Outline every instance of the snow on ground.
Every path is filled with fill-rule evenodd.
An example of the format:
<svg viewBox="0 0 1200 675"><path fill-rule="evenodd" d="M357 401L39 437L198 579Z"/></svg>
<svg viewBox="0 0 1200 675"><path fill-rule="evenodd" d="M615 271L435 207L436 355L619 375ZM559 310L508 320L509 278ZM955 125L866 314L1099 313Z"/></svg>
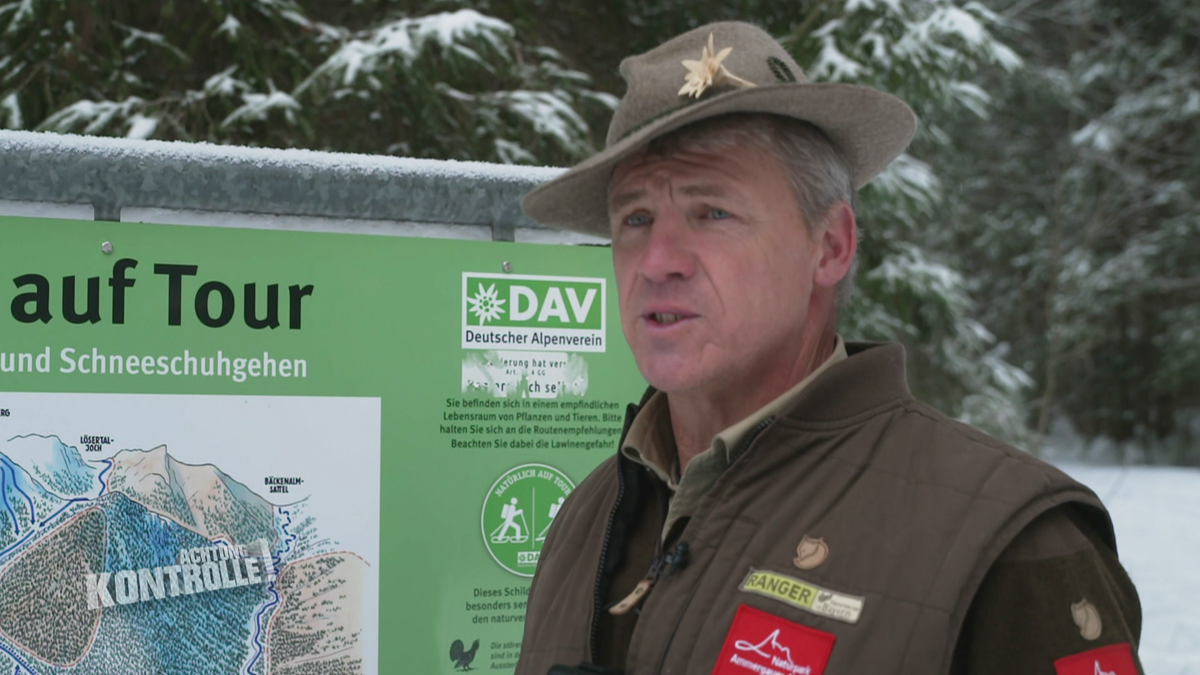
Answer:
<svg viewBox="0 0 1200 675"><path fill-rule="evenodd" d="M1200 675L1200 468L1102 466L1060 463L1059 468L1093 489L1110 510L1116 531L1120 558L1138 589L1143 611L1143 627L1139 653L1147 675Z"/></svg>

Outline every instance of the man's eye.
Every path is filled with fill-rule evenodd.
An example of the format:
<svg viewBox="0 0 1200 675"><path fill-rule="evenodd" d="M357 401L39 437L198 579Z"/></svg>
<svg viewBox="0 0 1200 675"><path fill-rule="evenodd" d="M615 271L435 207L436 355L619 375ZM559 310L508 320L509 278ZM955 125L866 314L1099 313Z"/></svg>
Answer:
<svg viewBox="0 0 1200 675"><path fill-rule="evenodd" d="M709 213L709 218L714 219L726 219L732 217L732 214L722 209L716 208L710 208Z"/></svg>
<svg viewBox="0 0 1200 675"><path fill-rule="evenodd" d="M629 226L639 227L651 224L651 220L649 216L643 213L636 213L626 217L625 222Z"/></svg>

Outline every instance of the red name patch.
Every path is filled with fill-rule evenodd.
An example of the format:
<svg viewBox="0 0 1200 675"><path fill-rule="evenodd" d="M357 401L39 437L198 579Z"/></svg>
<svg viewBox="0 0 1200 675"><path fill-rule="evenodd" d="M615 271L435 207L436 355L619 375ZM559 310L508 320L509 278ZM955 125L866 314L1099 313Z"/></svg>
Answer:
<svg viewBox="0 0 1200 675"><path fill-rule="evenodd" d="M736 614L712 675L822 675L836 640L834 635L796 624L763 611L741 604Z"/></svg>
<svg viewBox="0 0 1200 675"><path fill-rule="evenodd" d="M1132 656L1131 646L1127 643L1104 647L1056 660L1054 664L1057 675L1137 675L1137 670Z"/></svg>

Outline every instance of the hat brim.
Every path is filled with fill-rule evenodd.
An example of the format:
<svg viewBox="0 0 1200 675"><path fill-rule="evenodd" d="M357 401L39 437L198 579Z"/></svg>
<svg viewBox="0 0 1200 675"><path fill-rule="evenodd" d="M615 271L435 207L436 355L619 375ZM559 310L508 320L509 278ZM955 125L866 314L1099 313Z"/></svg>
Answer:
<svg viewBox="0 0 1200 675"><path fill-rule="evenodd" d="M603 237L610 237L607 200L609 179L616 165L637 151L652 139L691 123L726 113L768 113L800 119L814 124L828 136L845 159L852 173L855 189L859 189L875 177L908 146L916 130L916 118L911 108L897 97L872 88L854 85L826 83L805 83L765 86L735 90L697 102L654 120L554 179L532 190L521 202L522 209L531 219L552 227Z"/></svg>

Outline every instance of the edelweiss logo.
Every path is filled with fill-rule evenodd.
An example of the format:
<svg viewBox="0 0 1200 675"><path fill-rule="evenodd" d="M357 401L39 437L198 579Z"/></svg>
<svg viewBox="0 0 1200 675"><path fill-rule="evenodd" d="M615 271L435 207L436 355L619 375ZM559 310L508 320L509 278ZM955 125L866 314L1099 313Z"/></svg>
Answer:
<svg viewBox="0 0 1200 675"><path fill-rule="evenodd" d="M1107 671L1103 671L1100 666L1099 661L1095 661L1094 675L1115 675L1114 672Z"/></svg>
<svg viewBox="0 0 1200 675"><path fill-rule="evenodd" d="M519 350L557 352L606 352L606 278L502 274L463 272L461 291L462 349Z"/></svg>
<svg viewBox="0 0 1200 675"><path fill-rule="evenodd" d="M780 634L780 630L776 629L759 644L753 644L746 640L737 640L734 645L737 650L752 652L768 660L773 667L794 675L811 675L811 666L798 666L793 662L790 649L780 644L777 639Z"/></svg>
<svg viewBox="0 0 1200 675"><path fill-rule="evenodd" d="M485 290L482 283L478 283L478 293L472 297L468 297L467 301L471 307L470 311L479 319L481 325L485 325L489 321L497 321L506 310L501 306L507 301L499 298L494 282Z"/></svg>

